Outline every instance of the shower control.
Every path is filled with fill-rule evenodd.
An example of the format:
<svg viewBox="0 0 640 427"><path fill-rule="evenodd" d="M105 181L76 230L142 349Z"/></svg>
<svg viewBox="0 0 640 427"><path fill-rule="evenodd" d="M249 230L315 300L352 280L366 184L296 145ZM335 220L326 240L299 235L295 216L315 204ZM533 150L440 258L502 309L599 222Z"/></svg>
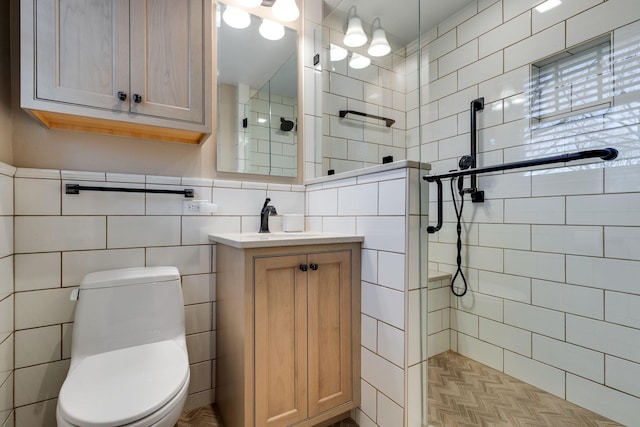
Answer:
<svg viewBox="0 0 640 427"><path fill-rule="evenodd" d="M459 168L463 170L468 169L472 166L473 162L473 158L471 156L465 155L460 158L459 163Z"/></svg>

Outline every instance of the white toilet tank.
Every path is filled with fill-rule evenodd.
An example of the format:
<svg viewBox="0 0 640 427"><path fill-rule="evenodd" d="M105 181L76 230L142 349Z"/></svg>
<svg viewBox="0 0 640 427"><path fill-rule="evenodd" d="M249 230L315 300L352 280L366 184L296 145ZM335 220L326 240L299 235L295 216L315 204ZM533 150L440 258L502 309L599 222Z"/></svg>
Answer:
<svg viewBox="0 0 640 427"><path fill-rule="evenodd" d="M97 272L86 275L80 285L76 310L72 341L71 368L81 359L87 356L128 347L168 340L174 340L186 349L185 336L184 306L179 271L173 266L129 268Z"/></svg>

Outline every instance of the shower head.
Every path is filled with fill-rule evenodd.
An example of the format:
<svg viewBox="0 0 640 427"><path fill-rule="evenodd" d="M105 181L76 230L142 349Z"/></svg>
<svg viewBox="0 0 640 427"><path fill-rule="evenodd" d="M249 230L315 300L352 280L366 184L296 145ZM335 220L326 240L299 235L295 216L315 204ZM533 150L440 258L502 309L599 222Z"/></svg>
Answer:
<svg viewBox="0 0 640 427"><path fill-rule="evenodd" d="M292 130L294 126L294 122L292 121L284 119L286 118L281 117L281 121L280 130L283 131L290 131Z"/></svg>

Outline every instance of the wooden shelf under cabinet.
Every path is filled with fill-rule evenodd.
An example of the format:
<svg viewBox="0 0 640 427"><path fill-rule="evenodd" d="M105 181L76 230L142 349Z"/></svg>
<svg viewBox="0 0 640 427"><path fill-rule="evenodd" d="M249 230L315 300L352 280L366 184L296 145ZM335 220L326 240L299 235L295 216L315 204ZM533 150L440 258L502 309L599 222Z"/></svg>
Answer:
<svg viewBox="0 0 640 427"><path fill-rule="evenodd" d="M31 110L28 112L38 119L48 128L73 131L78 131L108 135L146 139L169 142L176 142L190 144L198 144L204 140L208 135L208 133L166 127L147 125L142 124L101 119L45 111Z"/></svg>

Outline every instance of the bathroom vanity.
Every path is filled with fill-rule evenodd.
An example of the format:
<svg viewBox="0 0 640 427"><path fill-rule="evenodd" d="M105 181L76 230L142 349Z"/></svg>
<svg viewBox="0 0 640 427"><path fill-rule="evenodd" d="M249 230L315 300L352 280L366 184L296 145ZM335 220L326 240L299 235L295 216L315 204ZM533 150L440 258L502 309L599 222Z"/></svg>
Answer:
<svg viewBox="0 0 640 427"><path fill-rule="evenodd" d="M349 411L360 404L360 248L363 237L302 233L274 233L265 235L255 234L210 235L211 240L216 243L217 285L217 318L216 401L226 427L313 426L331 420L346 418Z"/></svg>

